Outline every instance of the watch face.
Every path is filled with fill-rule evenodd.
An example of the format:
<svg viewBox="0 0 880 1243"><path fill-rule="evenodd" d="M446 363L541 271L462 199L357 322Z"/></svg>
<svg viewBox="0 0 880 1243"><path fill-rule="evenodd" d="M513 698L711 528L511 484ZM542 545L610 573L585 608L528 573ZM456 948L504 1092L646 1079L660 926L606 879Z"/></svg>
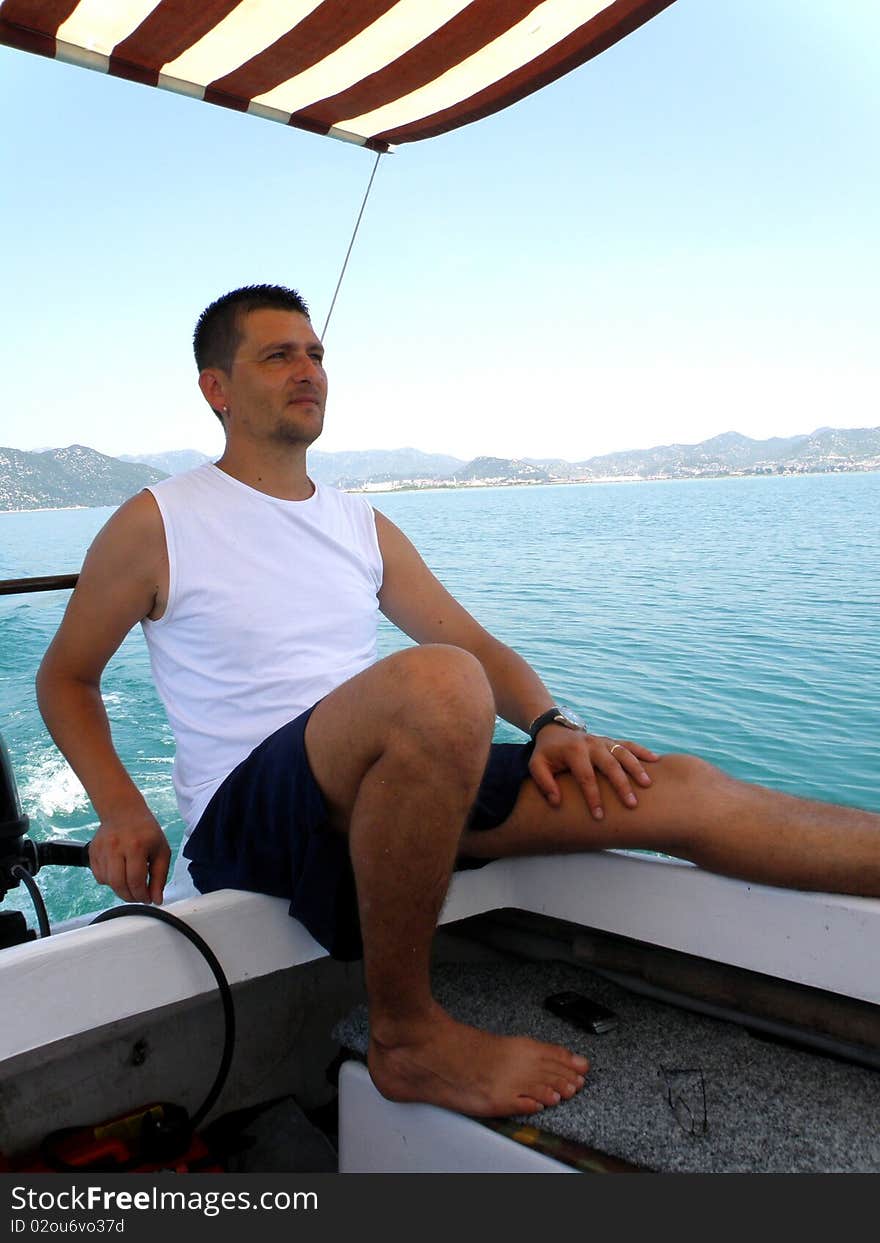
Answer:
<svg viewBox="0 0 880 1243"><path fill-rule="evenodd" d="M544 726L551 724L560 725L564 727L589 733L587 725L577 714L569 709L555 705L536 718L530 725L527 731L533 740Z"/></svg>

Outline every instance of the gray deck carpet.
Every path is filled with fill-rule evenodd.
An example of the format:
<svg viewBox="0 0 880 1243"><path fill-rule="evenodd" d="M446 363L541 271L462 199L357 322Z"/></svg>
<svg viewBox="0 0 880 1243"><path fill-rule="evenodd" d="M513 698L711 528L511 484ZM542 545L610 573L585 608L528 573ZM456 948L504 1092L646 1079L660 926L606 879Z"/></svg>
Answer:
<svg viewBox="0 0 880 1243"><path fill-rule="evenodd" d="M434 969L435 996L456 1018L501 1034L526 1034L582 1052L592 1063L586 1086L574 1099L529 1118L530 1125L657 1172L880 1172L880 1072L757 1039L737 1025L695 1014L630 993L591 971L561 962L518 964L444 964ZM598 1036L587 1034L542 1009L544 996L567 989L580 991L615 1010L620 1019L614 1031ZM367 1011L359 1007L336 1027L334 1035L344 1047L365 1056L368 1038Z"/></svg>

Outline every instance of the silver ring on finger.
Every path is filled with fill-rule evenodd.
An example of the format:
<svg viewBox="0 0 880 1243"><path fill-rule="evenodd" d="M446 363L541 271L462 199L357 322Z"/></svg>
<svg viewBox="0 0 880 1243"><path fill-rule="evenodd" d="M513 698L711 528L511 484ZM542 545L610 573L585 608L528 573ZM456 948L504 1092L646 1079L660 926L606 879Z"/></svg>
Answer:
<svg viewBox="0 0 880 1243"><path fill-rule="evenodd" d="M615 750L619 748L625 749L624 744L619 742L611 746L609 750L609 754L613 755Z"/></svg>

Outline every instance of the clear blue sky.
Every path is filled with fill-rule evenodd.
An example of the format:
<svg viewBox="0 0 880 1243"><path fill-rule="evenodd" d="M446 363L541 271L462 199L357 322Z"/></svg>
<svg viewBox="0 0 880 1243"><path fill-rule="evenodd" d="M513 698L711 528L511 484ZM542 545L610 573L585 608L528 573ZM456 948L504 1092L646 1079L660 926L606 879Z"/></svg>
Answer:
<svg viewBox="0 0 880 1243"><path fill-rule="evenodd" d="M677 0L670 9L601 57L496 117L384 157L327 339L330 392L324 450L410 446L469 458L481 453L577 459L617 449L699 439L733 428L759 438L832 426L879 425L880 337L880 5L874 0ZM220 451L220 430L198 393L189 345L194 321L207 301L240 284L271 280L299 287L322 325L373 159L369 152L202 103L0 48L3 322L0 338L0 444L30 448L81 442L112 454L188 447Z"/></svg>

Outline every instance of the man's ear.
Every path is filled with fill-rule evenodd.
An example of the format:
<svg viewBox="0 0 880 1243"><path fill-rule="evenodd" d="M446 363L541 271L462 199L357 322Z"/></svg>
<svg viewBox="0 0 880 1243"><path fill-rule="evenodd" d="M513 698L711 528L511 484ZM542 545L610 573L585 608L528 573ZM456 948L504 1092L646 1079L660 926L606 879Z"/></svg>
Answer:
<svg viewBox="0 0 880 1243"><path fill-rule="evenodd" d="M218 368L207 368L200 373L198 381L200 389L207 402L216 413L222 412L227 405L223 373Z"/></svg>

